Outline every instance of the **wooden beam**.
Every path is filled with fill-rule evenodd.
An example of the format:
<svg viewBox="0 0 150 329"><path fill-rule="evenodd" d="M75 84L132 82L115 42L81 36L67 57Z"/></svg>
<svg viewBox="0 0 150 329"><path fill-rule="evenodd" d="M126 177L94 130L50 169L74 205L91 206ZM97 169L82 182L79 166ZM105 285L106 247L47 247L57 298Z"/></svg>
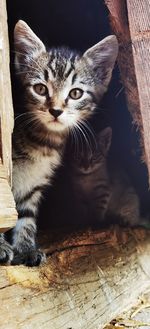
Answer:
<svg viewBox="0 0 150 329"><path fill-rule="evenodd" d="M133 122L140 131L141 135L141 139L140 143L143 150L143 158L147 165L149 174L150 177L150 102L150 56L149 52L150 46L150 23L149 19L150 5L149 0L104 0L110 12L110 21L113 33L115 33L119 41L119 51L118 62L121 77L125 91L129 110L133 118Z"/></svg>
<svg viewBox="0 0 150 329"><path fill-rule="evenodd" d="M128 18L130 33L132 44L132 51L134 63L138 91L139 97L139 102L141 115L141 119L143 127L143 139L145 150L145 158L149 173L150 178L150 0L127 0L127 4Z"/></svg>
<svg viewBox="0 0 150 329"><path fill-rule="evenodd" d="M0 0L0 232L6 231L16 225L17 213L15 208L15 204L11 190L10 186L11 182L12 156L11 158L11 138L13 127L14 120L13 115L13 111L11 89L10 75L9 62L9 51L8 32L7 21L6 0Z"/></svg>
<svg viewBox="0 0 150 329"><path fill-rule="evenodd" d="M11 169L12 165L11 156L11 136L14 122L13 117L12 95L11 92L10 71L9 64L9 53L8 30L7 21L6 0L0 0L0 128L1 134L0 132L1 138L0 145L1 153L0 155L2 159L6 172L7 177L10 183L11 179Z"/></svg>
<svg viewBox="0 0 150 329"><path fill-rule="evenodd" d="M112 227L109 231L90 231L73 233L57 232L40 232L41 244L49 256L46 264L38 268L29 268L22 266L4 266L0 268L0 295L1 299L0 328L4 329L9 328L14 329L18 328L43 329L51 328L56 329L101 329L119 314L136 304L139 296L150 288L150 246L149 241L150 237L150 233L143 230L124 230Z"/></svg>

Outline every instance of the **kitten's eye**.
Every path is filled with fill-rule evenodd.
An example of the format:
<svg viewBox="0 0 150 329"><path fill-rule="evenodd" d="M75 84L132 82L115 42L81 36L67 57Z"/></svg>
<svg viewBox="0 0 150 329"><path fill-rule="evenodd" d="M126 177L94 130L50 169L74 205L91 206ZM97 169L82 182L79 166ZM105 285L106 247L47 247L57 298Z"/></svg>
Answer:
<svg viewBox="0 0 150 329"><path fill-rule="evenodd" d="M83 94L83 90L82 90L78 88L75 88L71 90L69 94L70 97L75 100L81 98Z"/></svg>
<svg viewBox="0 0 150 329"><path fill-rule="evenodd" d="M37 84L33 86L34 89L36 93L42 96L44 96L48 94L48 90L46 86L42 84Z"/></svg>

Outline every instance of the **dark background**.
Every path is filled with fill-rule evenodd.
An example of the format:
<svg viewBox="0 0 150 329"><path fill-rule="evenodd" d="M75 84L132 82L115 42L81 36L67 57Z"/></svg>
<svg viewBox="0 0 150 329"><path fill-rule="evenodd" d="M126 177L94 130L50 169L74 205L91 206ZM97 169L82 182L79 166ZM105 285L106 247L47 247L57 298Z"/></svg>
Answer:
<svg viewBox="0 0 150 329"><path fill-rule="evenodd" d="M85 50L111 33L108 16L108 12L102 0L29 0L7 0L9 32L11 51L13 50L13 31L15 23L20 19L25 20L37 35L40 37L47 47L62 45L68 46L74 49ZM139 146L139 138L138 133L132 125L132 119L127 109L126 101L122 84L120 80L119 74L117 66L115 66L113 77L108 91L103 100L101 107L106 111L101 111L98 116L94 117L91 123L96 130L100 130L104 126L111 125L113 130L113 138L111 150L111 155L117 162L121 162L129 174L140 198L141 202L141 211L146 212L149 207L149 200L147 171L145 165L140 161L141 153ZM59 170L54 182L54 186L47 191L45 200L42 205L40 213L40 218L43 223L48 221L50 225L70 225L78 224L73 222L69 215L69 208L72 204L69 198L70 193L63 188L66 184L66 167L65 165ZM13 52L11 52L11 61L13 61ZM13 65L11 68L13 78ZM68 155L65 162L69 161Z"/></svg>

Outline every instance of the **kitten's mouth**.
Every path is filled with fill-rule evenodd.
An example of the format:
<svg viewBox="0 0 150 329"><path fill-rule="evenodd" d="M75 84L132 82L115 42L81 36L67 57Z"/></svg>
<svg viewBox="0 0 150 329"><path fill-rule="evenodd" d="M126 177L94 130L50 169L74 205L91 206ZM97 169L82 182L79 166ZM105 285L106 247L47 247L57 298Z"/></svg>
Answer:
<svg viewBox="0 0 150 329"><path fill-rule="evenodd" d="M49 127L50 129L59 131L60 130L64 130L64 126L62 122L56 118L55 118L49 121Z"/></svg>
<svg viewBox="0 0 150 329"><path fill-rule="evenodd" d="M51 122L51 123L58 124L63 124L56 118L54 118Z"/></svg>

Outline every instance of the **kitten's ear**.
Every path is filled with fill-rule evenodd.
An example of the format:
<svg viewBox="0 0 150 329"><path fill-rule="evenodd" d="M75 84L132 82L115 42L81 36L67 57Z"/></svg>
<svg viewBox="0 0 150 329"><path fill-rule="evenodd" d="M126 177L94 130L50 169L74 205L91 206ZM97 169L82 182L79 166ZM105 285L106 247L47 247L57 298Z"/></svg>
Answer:
<svg viewBox="0 0 150 329"><path fill-rule="evenodd" d="M35 53L45 52L46 50L44 45L42 42L30 28L24 21L20 20L16 23L14 31L14 42L16 53L16 58L19 62L19 58L23 58L24 56L27 60L28 57L32 57Z"/></svg>
<svg viewBox="0 0 150 329"><path fill-rule="evenodd" d="M110 35L92 47L87 50L83 55L83 58L85 58L87 62L96 74L98 77L103 86L107 89L109 83L111 78L112 72L118 53L118 43L117 39L115 35Z"/></svg>
<svg viewBox="0 0 150 329"><path fill-rule="evenodd" d="M112 128L110 127L108 127L99 132L97 137L99 146L100 146L100 150L102 151L103 155L107 155L107 154L109 150L111 145L112 135Z"/></svg>

